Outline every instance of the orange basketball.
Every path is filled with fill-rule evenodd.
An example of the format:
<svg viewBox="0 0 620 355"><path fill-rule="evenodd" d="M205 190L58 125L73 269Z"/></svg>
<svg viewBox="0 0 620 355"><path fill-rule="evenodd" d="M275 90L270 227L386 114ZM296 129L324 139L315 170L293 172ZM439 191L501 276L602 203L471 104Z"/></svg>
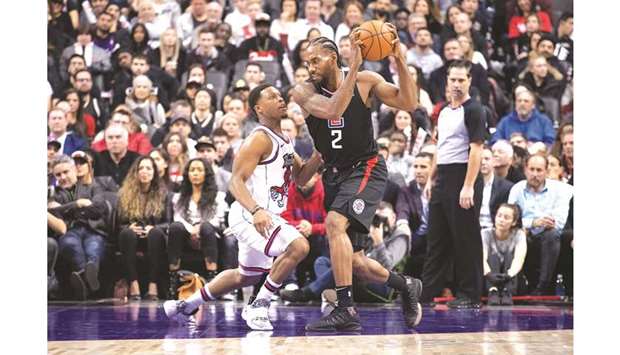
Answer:
<svg viewBox="0 0 620 355"><path fill-rule="evenodd" d="M393 33L389 31L388 27L384 22L377 20L371 20L363 23L359 26L360 30L359 38L362 42L360 46L362 57L367 60L374 61L378 61L388 56L392 49L392 41L395 39Z"/></svg>

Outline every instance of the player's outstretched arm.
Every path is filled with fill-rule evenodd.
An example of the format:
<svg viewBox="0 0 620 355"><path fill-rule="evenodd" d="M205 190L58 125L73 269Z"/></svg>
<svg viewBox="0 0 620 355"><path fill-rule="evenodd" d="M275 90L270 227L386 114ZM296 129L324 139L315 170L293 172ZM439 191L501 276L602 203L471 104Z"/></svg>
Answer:
<svg viewBox="0 0 620 355"><path fill-rule="evenodd" d="M272 149L272 143L270 138L264 132L257 131L245 140L240 149L233 162L232 173L231 179L229 185L229 190L238 202L248 211L252 211L257 205L250 192L247 188L245 184L254 171L261 160L268 157Z"/></svg>
<svg viewBox="0 0 620 355"><path fill-rule="evenodd" d="M379 99L387 105L401 110L412 111L416 109L418 102L418 90L417 85L413 80L409 72L406 61L406 56L401 47L396 28L390 23L385 23L392 33L393 32L395 38L392 42L392 52L389 54L394 58L397 68L399 82L398 86L387 82L377 73L368 71L364 71L360 76L360 80L367 80L371 82L372 90Z"/></svg>
<svg viewBox="0 0 620 355"><path fill-rule="evenodd" d="M341 117L349 104L352 97L357 79L357 74L362 62L361 51L359 47L361 41L357 40L359 29L354 29L350 35L352 46L352 59L350 63L350 69L344 80L338 89L328 98L317 93L313 85L309 83L303 83L295 86L292 93L295 102L299 104L304 112L305 116L311 115L323 119L337 119Z"/></svg>
<svg viewBox="0 0 620 355"><path fill-rule="evenodd" d="M293 177L295 182L297 186L304 186L312 177L316 172L322 163L322 157L318 151L314 150L313 154L308 160L304 162L299 155L295 154L294 155Z"/></svg>

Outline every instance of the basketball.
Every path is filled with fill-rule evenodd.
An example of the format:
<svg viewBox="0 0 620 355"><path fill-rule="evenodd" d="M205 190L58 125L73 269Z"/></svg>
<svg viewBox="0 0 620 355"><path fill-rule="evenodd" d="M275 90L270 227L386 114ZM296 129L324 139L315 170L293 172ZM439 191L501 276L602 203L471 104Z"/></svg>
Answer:
<svg viewBox="0 0 620 355"><path fill-rule="evenodd" d="M362 57L367 60L374 61L378 61L388 56L392 49L392 41L395 39L393 34L384 22L377 20L365 21L360 26L360 33L359 38L362 42L360 46Z"/></svg>

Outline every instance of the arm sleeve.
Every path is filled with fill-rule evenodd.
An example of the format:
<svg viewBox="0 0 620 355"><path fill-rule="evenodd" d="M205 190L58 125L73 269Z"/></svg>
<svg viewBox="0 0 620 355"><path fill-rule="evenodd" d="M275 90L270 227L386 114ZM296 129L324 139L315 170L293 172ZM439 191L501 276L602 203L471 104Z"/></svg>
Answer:
<svg viewBox="0 0 620 355"><path fill-rule="evenodd" d="M518 230L516 236L518 240L515 248L514 255L511 265L507 273L511 277L513 277L521 271L527 252L527 245L525 233L523 230Z"/></svg>
<svg viewBox="0 0 620 355"><path fill-rule="evenodd" d="M484 140L485 130L483 118L483 113L482 108L479 104L472 102L465 109L464 115L465 125L467 129L470 143L477 142L483 142Z"/></svg>

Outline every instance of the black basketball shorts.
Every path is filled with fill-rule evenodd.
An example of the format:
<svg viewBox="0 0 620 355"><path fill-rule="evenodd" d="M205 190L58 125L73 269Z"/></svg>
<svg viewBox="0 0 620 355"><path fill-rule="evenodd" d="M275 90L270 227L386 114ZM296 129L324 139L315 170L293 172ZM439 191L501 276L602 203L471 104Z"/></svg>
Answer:
<svg viewBox="0 0 620 355"><path fill-rule="evenodd" d="M327 168L323 175L323 181L325 193L324 204L327 211L335 211L347 217L350 225L347 232L353 241L353 232L361 234L368 234L369 228L379 204L382 200L387 181L387 166L382 156L378 155L365 161L361 161L346 169Z"/></svg>

